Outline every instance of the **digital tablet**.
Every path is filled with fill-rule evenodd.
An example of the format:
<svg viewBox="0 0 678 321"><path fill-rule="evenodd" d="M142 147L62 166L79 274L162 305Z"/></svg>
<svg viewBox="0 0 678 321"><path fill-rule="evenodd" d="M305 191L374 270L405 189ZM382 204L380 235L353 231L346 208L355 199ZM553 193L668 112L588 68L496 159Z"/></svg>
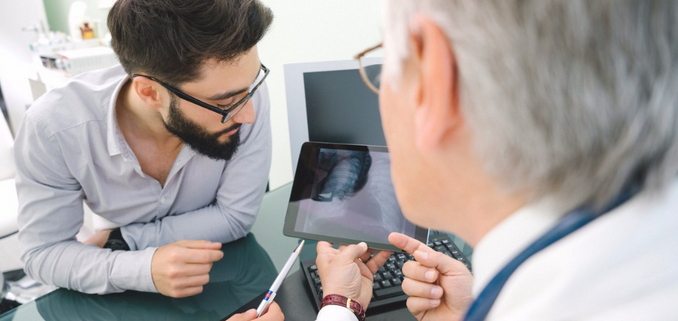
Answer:
<svg viewBox="0 0 678 321"><path fill-rule="evenodd" d="M427 242L428 230L414 225L404 217L397 201L390 174L390 159L387 147L309 142L302 145L286 215L283 233L287 236L324 241L341 244L354 244L365 241L370 248L400 251L388 242L388 235L392 232L399 232L410 236L424 243Z"/></svg>

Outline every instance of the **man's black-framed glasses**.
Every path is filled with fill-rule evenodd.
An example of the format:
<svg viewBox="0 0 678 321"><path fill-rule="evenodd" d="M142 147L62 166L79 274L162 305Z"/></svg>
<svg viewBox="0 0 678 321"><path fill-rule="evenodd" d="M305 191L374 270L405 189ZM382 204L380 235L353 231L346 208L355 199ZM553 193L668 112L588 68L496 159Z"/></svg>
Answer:
<svg viewBox="0 0 678 321"><path fill-rule="evenodd" d="M377 52L383 48L383 43L381 43L372 47L368 48L354 56L354 59L357 59L359 64L359 70L361 77L368 88L372 91L378 95L379 94L381 79L381 65L376 65L366 66L363 60L368 54Z"/></svg>
<svg viewBox="0 0 678 321"><path fill-rule="evenodd" d="M220 107L209 104L189 95L174 87L169 85L162 81L152 76L140 74L133 74L132 77L140 76L154 81L162 86L182 99L219 114L223 116L221 122L224 123L231 119L244 107L247 102L254 94L267 77L270 71L265 65L261 64L260 67L264 74L260 81L249 91L247 95L231 106L224 106Z"/></svg>

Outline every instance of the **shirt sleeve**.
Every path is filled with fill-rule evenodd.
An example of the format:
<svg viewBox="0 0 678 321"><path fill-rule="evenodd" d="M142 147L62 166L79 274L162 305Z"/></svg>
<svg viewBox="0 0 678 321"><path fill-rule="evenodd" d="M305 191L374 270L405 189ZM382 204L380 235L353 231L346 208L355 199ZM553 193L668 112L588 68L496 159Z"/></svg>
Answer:
<svg viewBox="0 0 678 321"><path fill-rule="evenodd" d="M123 236L132 250L158 246L184 239L203 240L225 243L244 237L250 230L253 225L261 204L270 172L272 143L270 119L270 102L266 85L260 87L252 100L255 105L256 119L249 130L241 136L241 142L235 155L226 165L221 175L221 180L213 203L197 210L166 216L159 220L146 223L134 223L121 228Z"/></svg>
<svg viewBox="0 0 678 321"><path fill-rule="evenodd" d="M320 310L317 316L316 321L358 321L356 315L346 308L341 306L333 305L327 305Z"/></svg>
<svg viewBox="0 0 678 321"><path fill-rule="evenodd" d="M72 175L64 159L59 142L54 136L48 134L38 115L28 113L20 129L15 142L16 182L19 201L19 238L21 245L21 256L26 273L38 282L88 293L104 293L121 292L128 289L143 291L155 291L150 271L150 264L155 248L134 252L114 252L78 242L75 237L83 223L83 194L80 184Z"/></svg>

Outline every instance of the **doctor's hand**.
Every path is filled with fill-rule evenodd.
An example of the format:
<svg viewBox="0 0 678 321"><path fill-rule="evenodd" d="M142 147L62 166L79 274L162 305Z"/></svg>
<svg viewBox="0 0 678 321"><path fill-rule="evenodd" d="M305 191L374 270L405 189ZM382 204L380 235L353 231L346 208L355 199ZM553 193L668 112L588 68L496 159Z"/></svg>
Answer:
<svg viewBox="0 0 678 321"><path fill-rule="evenodd" d="M243 313L235 315L225 321L248 321L252 320L269 321L283 321L285 318L280 308L274 300L269 306L264 314L258 318L256 318L256 314L257 314L255 309L251 309Z"/></svg>
<svg viewBox="0 0 678 321"><path fill-rule="evenodd" d="M316 263L321 281L324 295L337 294L358 301L365 311L372 297L373 281L373 276L377 271L386 261L392 252L386 251L380 251L371 258L372 251L368 251L368 246L362 242L356 245L342 245L338 249L334 249L331 243L319 241L317 245L317 254Z"/></svg>
<svg viewBox="0 0 678 321"><path fill-rule="evenodd" d="M157 290L164 295L177 298L190 296L198 294L203 291L203 286L209 282L209 271L211 270L213 262L220 260L223 256L223 252L220 249L222 244L201 240L185 240L173 243L159 247L154 254L151 263L151 270L153 281Z"/></svg>
<svg viewBox="0 0 678 321"><path fill-rule="evenodd" d="M407 301L407 306L410 312L419 320L429 321L436 320L462 320L472 300L471 290L473 279L471 274L464 264L439 252L434 251L426 245L408 236L398 233L391 233L388 240L395 246L413 255L416 261L406 262L401 270L406 277L402 284L403 291L410 296Z"/></svg>

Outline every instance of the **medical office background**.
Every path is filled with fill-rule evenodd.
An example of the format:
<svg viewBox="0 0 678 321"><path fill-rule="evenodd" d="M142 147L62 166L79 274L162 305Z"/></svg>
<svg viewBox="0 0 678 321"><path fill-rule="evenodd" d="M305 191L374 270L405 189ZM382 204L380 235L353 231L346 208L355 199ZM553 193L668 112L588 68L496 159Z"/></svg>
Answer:
<svg viewBox="0 0 678 321"><path fill-rule="evenodd" d="M273 140L272 166L270 172L270 188L274 189L292 181L292 171L283 65L290 63L352 59L354 54L381 41L377 1L355 0L260 0L274 11L275 18L270 31L259 45L260 59L272 70L267 82L270 93ZM49 40L58 41L67 37L82 38L80 27L86 21L93 30L96 39L75 40L71 47L91 47L93 43L106 47L108 30L106 26L106 17L115 0L0 0L0 89L2 93L0 104L9 121L12 132L16 133L26 110L42 92L67 80L68 76L52 77L55 73L47 73L38 53L49 51ZM0 268L6 269L19 263L4 262Z"/></svg>

